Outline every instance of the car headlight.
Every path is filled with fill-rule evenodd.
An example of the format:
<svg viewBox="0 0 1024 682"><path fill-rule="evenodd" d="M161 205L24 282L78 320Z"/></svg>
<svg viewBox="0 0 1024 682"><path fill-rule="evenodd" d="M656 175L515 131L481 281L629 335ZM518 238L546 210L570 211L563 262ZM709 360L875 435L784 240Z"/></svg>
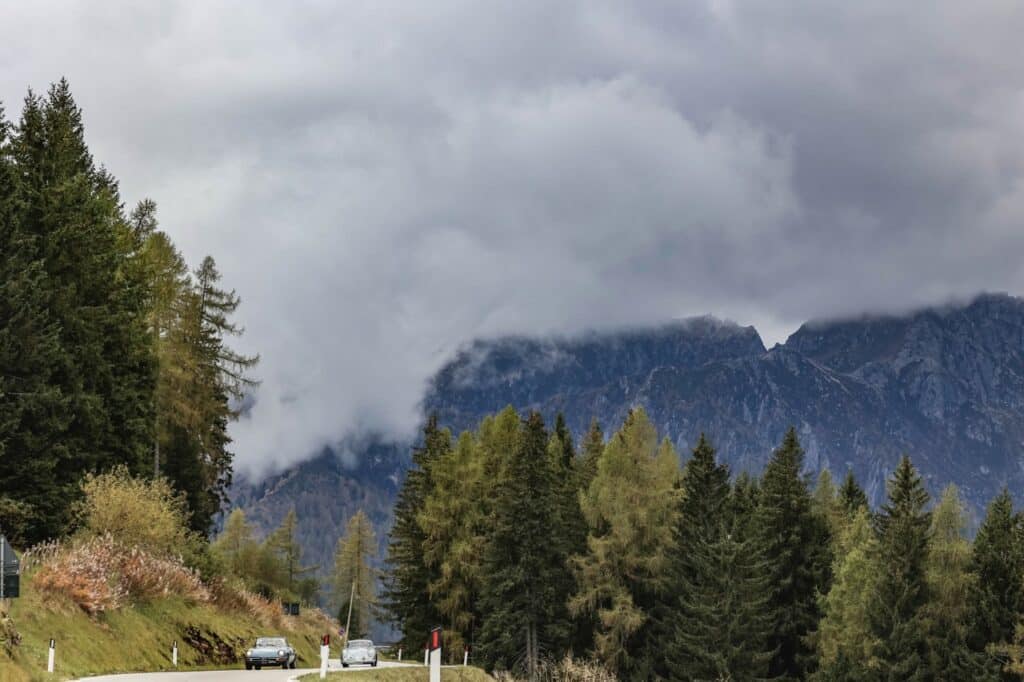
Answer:
<svg viewBox="0 0 1024 682"><path fill-rule="evenodd" d="M279 655L277 656L283 656L285 655L285 651L283 650L278 650L277 654Z"/></svg>
<svg viewBox="0 0 1024 682"><path fill-rule="evenodd" d="M251 649L250 648L247 652L247 656L251 657L253 654L253 650Z"/></svg>

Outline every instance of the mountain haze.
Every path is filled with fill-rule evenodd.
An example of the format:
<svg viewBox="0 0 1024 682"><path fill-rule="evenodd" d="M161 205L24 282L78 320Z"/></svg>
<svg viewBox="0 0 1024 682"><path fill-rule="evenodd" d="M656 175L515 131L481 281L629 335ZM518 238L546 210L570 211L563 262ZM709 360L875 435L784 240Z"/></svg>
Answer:
<svg viewBox="0 0 1024 682"><path fill-rule="evenodd" d="M902 453L909 453L933 492L954 481L977 512L1005 485L1018 490L1024 481L1024 300L1006 295L983 295L966 304L930 308L907 314L805 323L784 343L767 350L755 329L703 316L658 327L557 338L509 337L468 343L432 380L423 401L424 413L434 412L454 432L474 427L483 416L510 404L520 410L537 409L550 421L561 411L577 436L597 417L607 435L618 427L631 407L643 405L661 433L686 454L701 432L707 432L732 470L758 473L790 424L796 426L805 450L808 475L828 467L837 477L852 469L876 505L884 496L886 479ZM363 506L382 532L390 522L390 506L408 458L409 444L376 443L353 463L328 450L313 460L259 483L238 485L235 499L265 530L276 524L292 504L299 509L309 562L328 566L335 539L352 513Z"/></svg>

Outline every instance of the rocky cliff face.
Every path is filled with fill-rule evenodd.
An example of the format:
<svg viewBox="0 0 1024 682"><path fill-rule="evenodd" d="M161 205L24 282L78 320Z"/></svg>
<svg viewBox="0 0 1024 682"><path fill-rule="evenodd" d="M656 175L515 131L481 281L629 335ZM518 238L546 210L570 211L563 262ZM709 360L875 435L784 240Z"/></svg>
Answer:
<svg viewBox="0 0 1024 682"><path fill-rule="evenodd" d="M885 481L901 454L909 453L934 492L955 481L978 511L1005 485L1021 490L1024 474L1024 299L988 294L965 305L929 309L906 315L805 324L783 344L767 350L754 329L703 317L655 328L558 339L512 338L472 342L435 376L424 399L424 412L434 411L454 431L474 427L482 416L510 404L520 410L538 409L551 421L560 410L578 436L595 416L608 434L619 426L631 406L643 406L685 457L701 431L708 433L734 472L743 469L758 473L790 424L797 428L806 449L808 474L826 467L839 477L851 468L877 504L884 497ZM236 499L266 529L277 523L293 503L300 513L309 560L328 566L335 539L351 513L363 506L382 530L390 522L390 505L407 462L409 445L374 443L349 467L330 452L260 483L240 486Z"/></svg>
<svg viewBox="0 0 1024 682"><path fill-rule="evenodd" d="M733 470L759 471L789 425L797 427L806 449L809 473L827 467L840 476L851 468L877 503L884 497L885 479L902 453L909 453L935 491L950 481L958 484L971 502L980 507L1003 486L1024 483L1024 301L1009 296L985 295L965 305L928 309L907 315L805 324L784 343L766 351L754 329L702 318L656 329L561 340L506 339L474 343L462 352L436 377L424 405L456 429L471 427L483 414L511 404L520 409L537 409L549 417L563 410L573 431L580 434L594 416L609 430L616 428L630 407L642 404L662 432L684 453L702 430L710 435Z"/></svg>

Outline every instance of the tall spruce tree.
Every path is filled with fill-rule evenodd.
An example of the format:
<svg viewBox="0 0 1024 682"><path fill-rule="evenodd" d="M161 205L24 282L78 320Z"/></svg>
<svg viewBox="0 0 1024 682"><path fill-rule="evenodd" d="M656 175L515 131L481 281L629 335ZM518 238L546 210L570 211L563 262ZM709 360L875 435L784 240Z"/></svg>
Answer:
<svg viewBox="0 0 1024 682"><path fill-rule="evenodd" d="M984 652L989 645L1004 645L1013 641L1015 628L1024 616L1024 550L1020 516L1015 516L1009 491L1005 489L990 503L984 520L975 538L971 558L971 570L976 579L971 586L968 641L975 651Z"/></svg>
<svg viewBox="0 0 1024 682"><path fill-rule="evenodd" d="M52 86L44 99L29 93L11 149L17 170L18 219L13 230L25 276L36 277L33 307L42 306L47 312L47 328L57 333L45 342L50 358L44 371L46 390L18 391L60 399L67 421L40 414L30 422L21 421L21 446L31 450L28 440L51 443L46 453L34 460L34 465L53 474L48 504L36 508L32 540L67 532L81 475L123 464L136 473L144 472L152 443L153 390L155 383L155 361L145 324L146 281L135 264L127 221L122 214L116 184L106 172L96 168L85 144L81 113L72 97L66 80Z"/></svg>
<svg viewBox="0 0 1024 682"><path fill-rule="evenodd" d="M630 412L620 430L612 436L599 459L597 473L580 502L589 527L587 553L574 559L578 590L569 603L573 615L594 614L598 620L594 646L597 657L627 679L649 679L651 671L646 668L650 661L635 656L638 642L645 642L650 625L647 615L655 602L665 599L668 584L667 569L675 521L678 469L678 455L667 440L659 444L656 431L643 410L638 408Z"/></svg>
<svg viewBox="0 0 1024 682"><path fill-rule="evenodd" d="M765 679L774 652L769 648L768 639L773 626L768 602L771 591L768 581L768 566L754 538L742 539L730 532L723 532L712 540L703 540L693 548L690 560L698 577L680 594L680 607L675 638L671 645L674 651L667 679L694 680L752 680Z"/></svg>
<svg viewBox="0 0 1024 682"><path fill-rule="evenodd" d="M888 484L888 498L875 522L878 540L876 559L877 582L869 606L869 619L875 642L874 656L882 680L927 680L927 657L925 608L929 598L926 572L931 521L931 514L925 509L930 498L920 477L907 457L903 457Z"/></svg>
<svg viewBox="0 0 1024 682"><path fill-rule="evenodd" d="M768 634L773 624L767 602L770 595L767 566L754 537L744 537L745 519L733 519L728 467L716 462L715 451L703 433L683 471L668 573L672 581L666 606L655 610L665 656L664 666L655 665L657 676L673 679L756 679L766 676L772 653L767 644Z"/></svg>
<svg viewBox="0 0 1024 682"><path fill-rule="evenodd" d="M555 513L551 530L552 542L558 553L561 563L560 570L552 575L557 582L553 587L558 595L559 609L559 619L570 621L570 636L566 648L578 655L583 655L591 644L593 633L590 618L570 619L566 607L568 599L575 590L575 580L568 563L570 557L580 555L586 551L587 526L580 504L578 484L578 463L571 433L564 427L564 420L556 420L556 427L548 443L548 456L554 477L554 499Z"/></svg>
<svg viewBox="0 0 1024 682"><path fill-rule="evenodd" d="M48 311L48 280L38 247L38 238L25 232L21 226L25 205L19 186L19 172L14 163L10 126L0 106L0 529L15 545L26 546L62 533L66 509L65 490L58 482L57 465L68 461L69 454L61 438L70 420L63 394L53 376L64 361L57 324Z"/></svg>
<svg viewBox="0 0 1024 682"><path fill-rule="evenodd" d="M430 595L430 585L439 579L438 567L427 565L424 558L425 536L419 521L419 516L435 486L432 473L433 464L451 449L451 437L448 431L439 428L436 414L427 418L423 431L423 444L412 451L412 467L407 471L394 508L395 519L390 533L383 602L392 620L402 632L402 645L407 649L414 649L425 644L431 628L441 623L441 616Z"/></svg>
<svg viewBox="0 0 1024 682"><path fill-rule="evenodd" d="M560 483L548 452L548 435L540 415L533 411L524 421L518 448L508 462L495 493L492 529L485 549L484 576L481 589L482 621L479 640L480 657L489 668L520 670L531 680L537 680L542 650L559 656L567 650L571 633L565 606L565 595L557 589L564 584L568 569L562 548L552 541L551 531L558 526Z"/></svg>
<svg viewBox="0 0 1024 682"><path fill-rule="evenodd" d="M828 526L826 520L814 513L807 483L802 474L804 452L799 443L795 429L790 428L764 470L755 520L756 531L771 572L770 582L773 590L769 603L774 619L774 629L769 645L776 652L769 668L769 676L802 679L813 669L813 649L808 636L815 631L821 614L817 600L818 593L827 592L830 583L831 555Z"/></svg>

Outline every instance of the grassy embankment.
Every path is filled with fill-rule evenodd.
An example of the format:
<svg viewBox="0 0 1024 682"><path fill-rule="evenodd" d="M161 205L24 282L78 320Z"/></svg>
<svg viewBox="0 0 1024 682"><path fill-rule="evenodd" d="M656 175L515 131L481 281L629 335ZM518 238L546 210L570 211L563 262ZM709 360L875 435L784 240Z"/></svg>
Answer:
<svg viewBox="0 0 1024 682"><path fill-rule="evenodd" d="M12 647L9 628L0 627L0 682L33 682L37 680L62 680L103 673L170 670L172 642L178 641L179 669L241 666L242 657L257 635L284 635L299 653L300 665L315 665L319 658L319 635L337 628L320 611L310 610L298 617L282 617L276 605L234 588L197 583L184 587L149 567L145 578L154 582L141 587L128 562L139 557L129 554L118 558L118 568L112 569L109 561L94 571L95 586L83 578L64 580L77 569L66 560L52 556L36 560L22 580L22 597L8 602L10 621L22 641ZM56 675L46 675L49 639L56 639ZM96 585L112 585L114 592L96 596Z"/></svg>
<svg viewBox="0 0 1024 682"><path fill-rule="evenodd" d="M355 670L348 672L335 672L328 674L328 679L336 679L341 682L426 682L429 677L429 670L425 667L410 667L408 668L398 668ZM443 682L493 682L493 678L479 668L454 666L443 668L442 677ZM318 673L304 675L299 678L302 682L316 682L320 679Z"/></svg>

